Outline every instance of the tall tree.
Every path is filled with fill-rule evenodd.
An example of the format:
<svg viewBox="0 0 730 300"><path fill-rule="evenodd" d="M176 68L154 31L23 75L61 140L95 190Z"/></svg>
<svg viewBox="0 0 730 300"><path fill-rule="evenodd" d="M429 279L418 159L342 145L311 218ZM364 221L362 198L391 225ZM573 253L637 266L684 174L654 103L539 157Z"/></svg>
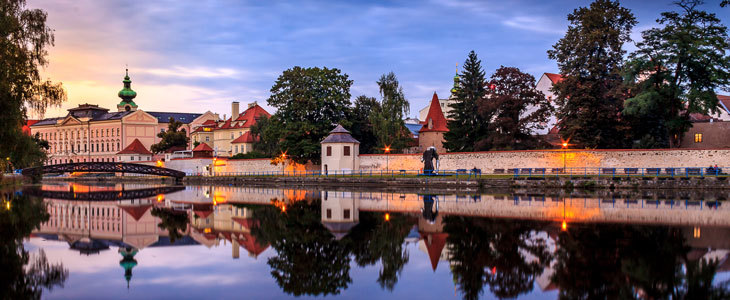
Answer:
<svg viewBox="0 0 730 300"><path fill-rule="evenodd" d="M559 108L558 115L560 134L572 143L591 148L601 148L622 147L625 141L620 120L624 97L623 79L621 73L624 51L621 46L630 41L631 30L637 22L629 9L622 7L618 1L596 0L588 7L580 7L567 16L570 24L564 37L558 41L548 53L548 57L557 61L563 80L553 86Z"/></svg>
<svg viewBox="0 0 730 300"><path fill-rule="evenodd" d="M280 154L281 150L279 145L282 137L283 125L276 114L270 117L262 116L251 128L251 134L260 140L252 145L254 151L262 153L268 157L274 157Z"/></svg>
<svg viewBox="0 0 730 300"><path fill-rule="evenodd" d="M189 142L189 138L187 136L186 130L182 128L183 123L174 119L175 118L170 117L168 123L168 130L158 133L157 135L161 140L157 144L153 144L150 150L155 153L160 153L168 150L172 148L177 147L187 148Z"/></svg>
<svg viewBox="0 0 730 300"><path fill-rule="evenodd" d="M408 129L405 127L404 116L409 114L410 105L406 98L395 74L392 72L382 75L377 83L379 87L381 96L380 109L375 111L371 115L371 122L373 125L373 130L377 139L377 146L381 153L383 148L388 147L399 150L406 148L410 144L411 138Z"/></svg>
<svg viewBox="0 0 730 300"><path fill-rule="evenodd" d="M356 97L352 111L352 116L348 119L352 122L351 129L352 136L360 142L359 151L363 154L373 153L377 144L377 138L375 134L373 125L371 121L371 117L373 113L381 110L380 103L373 97L368 97L364 95Z"/></svg>
<svg viewBox="0 0 730 300"><path fill-rule="evenodd" d="M350 101L350 87L354 81L348 79L348 75L335 68L331 69L324 67L303 68L298 66L281 73L271 90L271 95L268 99L268 104L277 109L277 115L282 124L282 139L279 147L287 153L290 158L299 163L305 163L310 161L316 164L320 163L320 143L334 127L334 124L341 123L349 125L347 119Z"/></svg>
<svg viewBox="0 0 730 300"><path fill-rule="evenodd" d="M644 128L650 127L656 138L668 141L671 147L679 147L683 135L691 126L689 118L691 113L716 113L718 109L718 102L715 90L728 87L730 83L730 56L726 55L726 51L730 50L727 29L714 14L696 9L702 2L695 0L683 0L675 4L680 8L679 12L663 12L657 22L663 27L649 29L642 33L643 41L636 44L639 49L631 54L626 68L628 81L633 83L637 91L636 95L626 101L624 113L646 120L654 120L653 124L639 124Z"/></svg>
<svg viewBox="0 0 730 300"><path fill-rule="evenodd" d="M518 68L501 66L492 76L488 84L489 88L486 98L482 98L477 101L479 113L484 117L492 118L492 122L488 124L488 134L476 143L478 149L533 149L539 146L540 141L535 135L536 130L544 129L547 121L552 111L552 107L543 93L535 89L535 78L530 74L521 72Z"/></svg>
<svg viewBox="0 0 730 300"><path fill-rule="evenodd" d="M478 113L478 107L477 102L481 99L485 97L487 92L485 86L486 83L485 74L481 66L481 62L474 51L471 51L468 56L463 66L462 74L460 75L458 88L454 91L455 103L451 105L452 109L448 117L451 119L447 124L449 131L444 134L444 146L448 151L454 152L486 150L489 148L483 148L475 147L477 142L485 137L487 123L490 119L490 116L485 116Z"/></svg>
<svg viewBox="0 0 730 300"><path fill-rule="evenodd" d="M21 151L15 147L20 144L34 146L30 137L22 133L21 127L26 123L28 112L34 112L42 116L48 106L59 106L66 98L66 94L60 83L55 83L41 79L40 69L47 65L47 47L52 46L54 42L53 30L46 25L47 13L39 9L26 9L26 2L22 0L9 0L0 2L0 54L0 105L0 135L0 156L4 159L8 157L16 167L20 167L41 164L43 160L35 160L29 163L26 156L29 152L25 149Z"/></svg>

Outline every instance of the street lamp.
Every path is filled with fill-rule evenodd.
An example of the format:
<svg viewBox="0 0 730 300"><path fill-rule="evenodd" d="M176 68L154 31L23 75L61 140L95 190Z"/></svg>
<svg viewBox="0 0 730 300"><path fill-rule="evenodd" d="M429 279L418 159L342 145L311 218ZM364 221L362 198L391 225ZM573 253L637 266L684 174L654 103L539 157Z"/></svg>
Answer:
<svg viewBox="0 0 730 300"><path fill-rule="evenodd" d="M563 159L564 163L563 172L565 173L567 171L566 168L567 165L566 160L566 155L568 144L569 143L565 141L564 140L562 144L563 154Z"/></svg>
<svg viewBox="0 0 730 300"><path fill-rule="evenodd" d="M389 156L388 154L390 153L391 149L389 145L386 145L385 149L384 147L384 151L386 154L386 171L390 170L389 169Z"/></svg>

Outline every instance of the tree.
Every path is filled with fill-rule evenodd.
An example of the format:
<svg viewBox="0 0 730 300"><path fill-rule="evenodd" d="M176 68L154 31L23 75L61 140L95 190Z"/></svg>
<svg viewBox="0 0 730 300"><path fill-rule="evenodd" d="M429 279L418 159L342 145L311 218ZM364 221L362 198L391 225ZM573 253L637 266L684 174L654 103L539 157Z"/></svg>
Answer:
<svg viewBox="0 0 730 300"><path fill-rule="evenodd" d="M362 95L355 98L354 106L351 112L351 115L348 119L352 122L351 129L352 136L360 142L359 151L362 154L367 154L374 153L378 141L374 131L374 127L371 121L374 112L380 111L381 109L380 103L373 97L369 97Z"/></svg>
<svg viewBox="0 0 730 300"><path fill-rule="evenodd" d="M271 95L268 99L268 104L277 109L277 115L282 124L282 131L280 149L287 153L291 159L298 163L305 163L309 161L315 164L320 164L320 143L334 127L338 123L349 125L346 119L348 113L350 101L350 87L354 81L348 79L348 75L335 68L331 69L314 67L310 68L302 68L297 66L282 73L278 78L271 90Z"/></svg>
<svg viewBox="0 0 730 300"><path fill-rule="evenodd" d="M631 41L630 34L633 27L637 22L630 10L621 6L618 1L596 0L588 7L580 7L567 16L570 24L564 37L558 41L548 53L548 57L557 61L563 80L555 84L553 88L559 108L557 116L560 121L558 125L563 138L570 139L572 143L591 148L603 148L622 147L625 141L622 125L620 121L625 93L621 73L624 51L622 47L624 43Z"/></svg>
<svg viewBox="0 0 730 300"><path fill-rule="evenodd" d="M637 93L625 102L624 114L652 121L650 124L640 124L640 127L652 129L646 133L664 141L669 141L669 146L676 147L680 145L683 134L692 126L689 117L691 113L709 114L718 112L718 102L715 90L728 87L730 83L730 56L726 55L726 51L730 50L727 29L714 14L696 9L702 2L695 0L684 0L676 3L681 12L663 12L657 22L663 27L649 29L642 33L643 41L636 44L639 49L631 54L626 68L628 81L632 83Z"/></svg>
<svg viewBox="0 0 730 300"><path fill-rule="evenodd" d="M477 102L481 99L485 97L487 92L485 86L486 81L484 72L481 66L481 62L474 51L471 51L468 56L463 66L462 74L460 75L459 86L455 91L454 95L456 102L450 106L452 109L449 116L451 120L446 123L449 131L444 134L444 147L451 152L456 152L486 150L488 149L475 147L477 142L485 137L487 130L486 128L487 122L491 120L491 116L479 114Z"/></svg>
<svg viewBox="0 0 730 300"><path fill-rule="evenodd" d="M282 138L283 125L279 120L278 115L274 114L273 116L269 117L262 116L251 128L251 133L254 138L258 138L258 142L253 144L253 150L262 154L269 158L274 157L280 154L281 150L279 146Z"/></svg>
<svg viewBox="0 0 730 300"><path fill-rule="evenodd" d="M187 148L189 141L185 128L179 128L182 127L183 123L175 120L171 117L168 124L168 130L158 133L157 136L161 139L160 142L151 146L151 151L155 153L160 153L172 148L177 147Z"/></svg>
<svg viewBox="0 0 730 300"><path fill-rule="evenodd" d="M162 208L154 207L151 212L152 215L160 219L159 228L167 231L170 239L170 242L174 244L176 240L183 238L188 228L189 220L187 213L183 211L178 211L168 208Z"/></svg>
<svg viewBox="0 0 730 300"><path fill-rule="evenodd" d="M539 139L533 135L535 130L543 129L552 111L552 107L543 93L535 89L535 79L532 75L521 72L518 68L501 66L492 76L488 84L490 88L487 92L487 96L477 101L478 110L482 117L492 118L492 122L488 124L487 135L476 143L478 149L527 149L536 148L539 144Z"/></svg>
<svg viewBox="0 0 730 300"><path fill-rule="evenodd" d="M61 84L41 79L40 69L48 64L46 57L48 53L47 47L53 46L54 42L53 30L46 25L47 13L39 9L25 9L26 2L22 0L9 0L0 2L0 51L2 55L0 61L0 115L0 139L0 156L4 159L9 157L14 166L23 167L42 164L42 158L30 159L26 155L38 152L34 151L27 151L30 147L18 152L17 145L36 147L27 135L23 134L21 128L26 123L28 112L34 112L42 116L48 106L59 106L66 98L66 94Z"/></svg>
<svg viewBox="0 0 730 300"><path fill-rule="evenodd" d="M370 120L373 125L373 131L377 139L377 150L382 153L383 149L387 147L395 149L401 150L409 146L411 139L410 134L403 120L404 116L408 115L410 106L394 73L390 72L381 76L377 83L379 87L381 97L380 108L372 113Z"/></svg>

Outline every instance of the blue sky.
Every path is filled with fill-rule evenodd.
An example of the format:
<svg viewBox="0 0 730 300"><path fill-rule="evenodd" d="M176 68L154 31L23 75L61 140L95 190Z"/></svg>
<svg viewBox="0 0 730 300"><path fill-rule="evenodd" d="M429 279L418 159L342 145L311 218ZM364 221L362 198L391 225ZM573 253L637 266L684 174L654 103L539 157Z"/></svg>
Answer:
<svg viewBox="0 0 730 300"><path fill-rule="evenodd" d="M434 90L442 97L448 96L456 63L462 64L471 49L477 52L488 75L501 65L517 67L538 77L544 72L558 72L556 64L547 58L546 52L563 35L567 25L566 16L576 7L589 5L591 1L427 1L123 1L73 0L49 1L29 0L28 6L48 11L48 23L56 32L56 46L50 50L50 63L44 75L67 86L69 101L60 109L50 110L46 117L61 115L68 108L87 102L113 109L119 99L115 96L121 86L125 65L129 65L132 87L139 93L136 101L141 109L149 111L214 112L230 115L230 102L236 100L245 103L257 101L273 112L265 103L271 86L282 71L294 66L339 68L355 81L351 91L353 98L359 95L378 96L376 81L380 75L392 71L397 75L411 104L411 116L428 103ZM640 38L639 32L654 26L660 12L673 9L671 1L624 1L623 5L631 9L639 22L632 37ZM708 1L702 8L716 13L727 25L730 15L730 8L720 8L718 1Z"/></svg>

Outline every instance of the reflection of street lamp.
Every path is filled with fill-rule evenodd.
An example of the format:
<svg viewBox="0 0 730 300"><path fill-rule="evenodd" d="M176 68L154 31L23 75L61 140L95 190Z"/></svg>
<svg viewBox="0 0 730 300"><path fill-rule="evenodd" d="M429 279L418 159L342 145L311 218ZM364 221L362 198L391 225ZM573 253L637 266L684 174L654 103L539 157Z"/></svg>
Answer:
<svg viewBox="0 0 730 300"><path fill-rule="evenodd" d="M565 219L566 205L565 198L563 198L563 220L561 226L561 230L563 231L567 231L567 223Z"/></svg>
<svg viewBox="0 0 730 300"><path fill-rule="evenodd" d="M384 148L384 152L386 153L386 171L390 170L389 169L389 154L391 150L389 145L388 145Z"/></svg>

